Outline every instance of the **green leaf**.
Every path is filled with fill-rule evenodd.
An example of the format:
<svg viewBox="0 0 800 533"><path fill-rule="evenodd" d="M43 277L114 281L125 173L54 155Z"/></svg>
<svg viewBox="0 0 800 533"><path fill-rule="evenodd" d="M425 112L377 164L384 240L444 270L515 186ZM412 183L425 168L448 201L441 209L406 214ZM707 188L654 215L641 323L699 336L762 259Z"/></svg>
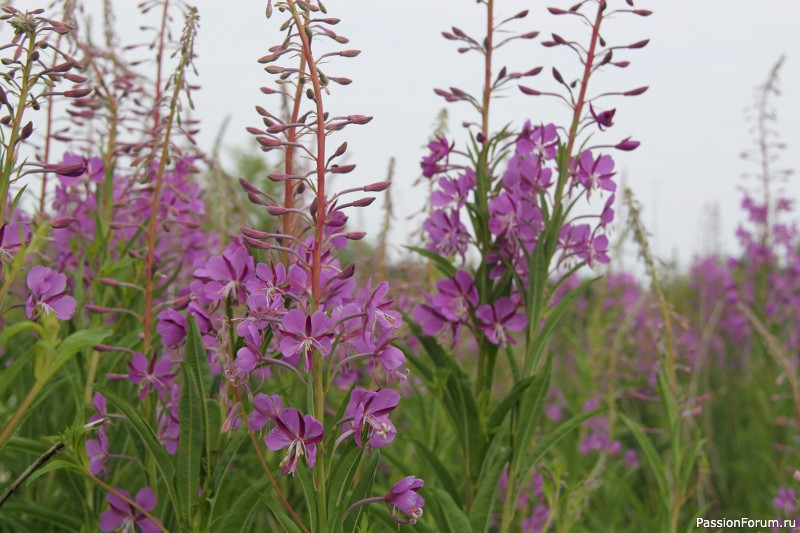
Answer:
<svg viewBox="0 0 800 533"><path fill-rule="evenodd" d="M281 526L285 533L301 533L300 529L286 512L274 502L271 501L267 498L265 498L265 502L274 516Z"/></svg>
<svg viewBox="0 0 800 533"><path fill-rule="evenodd" d="M125 416L135 432L139 437L148 452L153 456L157 467L166 486L177 515L182 515L176 511L180 509L173 485L175 469L171 458L159 441L154 431L137 410L124 398L109 388L97 384L93 387L104 396L121 414Z"/></svg>
<svg viewBox="0 0 800 533"><path fill-rule="evenodd" d="M329 480L328 491L328 514L326 526L326 531L333 533L342 531L342 517L349 501L346 497L349 492L364 451L352 442L334 463Z"/></svg>
<svg viewBox="0 0 800 533"><path fill-rule="evenodd" d="M526 370L530 370L535 369L549 341L556 330L558 325L578 297L585 289L599 278L594 278L585 281L575 289L566 294L556 306L548 311L544 326L534 336L528 347L526 359ZM534 314L531 324L539 324L539 320L538 315Z"/></svg>
<svg viewBox="0 0 800 533"><path fill-rule="evenodd" d="M14 362L0 373L0 397L5 397L5 391L11 384L15 383L15 376L24 368L28 367L34 357L36 350L34 345L25 352L22 356L15 358Z"/></svg>
<svg viewBox="0 0 800 533"><path fill-rule="evenodd" d="M242 444L248 436L245 425L242 425L233 435L223 450L216 462L212 475L210 487L211 496L219 492L221 486L225 476L228 471L232 461Z"/></svg>
<svg viewBox="0 0 800 533"><path fill-rule="evenodd" d="M444 464L440 461L438 457L420 441L413 439L417 451L431 467L436 475L440 484L451 496L459 505L462 505L462 497L454 480Z"/></svg>
<svg viewBox="0 0 800 533"><path fill-rule="evenodd" d="M516 445L512 452L511 469L519 471L524 457L528 452L544 408L552 374L552 366L553 354L551 353L541 371L537 374L523 395L519 411L520 415L517 431Z"/></svg>
<svg viewBox="0 0 800 533"><path fill-rule="evenodd" d="M525 467L520 474L519 478L526 478L528 474L550 449L569 433L575 429L584 421L594 416L603 410L601 407L590 411L581 412L559 425L542 440L536 447L533 453L526 457Z"/></svg>
<svg viewBox="0 0 800 533"><path fill-rule="evenodd" d="M81 530L82 522L75 517L66 514L47 505L25 500L21 502L18 498L17 501L8 501L3 506L3 511L9 515L29 515L47 523L48 525L48 531L63 530L72 532ZM32 528L19 529L16 528L9 531L36 531ZM39 524L40 529L43 526Z"/></svg>
<svg viewBox="0 0 800 533"><path fill-rule="evenodd" d="M665 472L665 467L655 447L650 439L642 430L639 424L620 412L620 418L626 425L637 442L651 471L655 478L661 497L665 501L670 501L670 491Z"/></svg>
<svg viewBox="0 0 800 533"><path fill-rule="evenodd" d="M439 517L441 521L440 525L446 533L474 533L469 520L458 505L454 501L447 492L441 489L435 488L434 491L437 503L442 511Z"/></svg>
<svg viewBox="0 0 800 533"><path fill-rule="evenodd" d="M66 460L62 460L52 460L45 465L35 471L25 482L26 486L31 484L38 478L47 474L52 471L65 469L68 470L76 471L82 474L83 473L82 469L72 462Z"/></svg>
<svg viewBox="0 0 800 533"><path fill-rule="evenodd" d="M454 355L444 350L435 338L423 334L421 327L412 320L406 317L406 322L420 342L436 367L443 371L447 375L442 400L446 411L459 437L470 470L469 475L476 473L479 469L483 458L487 441L485 431L481 424L477 402L474 393L474 387L468 375L459 361Z"/></svg>
<svg viewBox="0 0 800 533"><path fill-rule="evenodd" d="M297 464L296 476L300 481L305 501L310 522L310 531L317 532L317 524L318 520L316 500L316 494L310 468L307 468L305 464Z"/></svg>
<svg viewBox="0 0 800 533"><path fill-rule="evenodd" d="M65 339L58 345L54 360L48 365L46 373L43 378L46 382L52 376L77 353L90 348L97 344L101 343L112 332L105 330L92 329L77 331Z"/></svg>
<svg viewBox="0 0 800 533"><path fill-rule="evenodd" d="M257 503L260 498L260 492L271 485L269 478L261 478L250 486L243 492L239 496L233 503L225 517L222 528L222 533L249 533L252 529L252 523L255 517L254 512Z"/></svg>
<svg viewBox="0 0 800 533"><path fill-rule="evenodd" d="M406 246L407 249L416 253L432 261L435 266L447 277L451 278L455 276L457 269L444 257L435 252L423 248Z"/></svg>
<svg viewBox="0 0 800 533"><path fill-rule="evenodd" d="M177 492L180 505L182 521L191 525L195 503L198 497L199 482L203 448L204 432L204 421L202 415L205 403L199 395L196 381L191 377L187 362L181 365L184 373L184 378L179 404L179 439L176 459L177 483Z"/></svg>
<svg viewBox="0 0 800 533"><path fill-rule="evenodd" d="M484 533L489 530L492 514L499 491L498 490L499 482L508 460L508 453L500 455L487 469L481 477L478 491L475 497L470 510L469 517L473 533Z"/></svg>
<svg viewBox="0 0 800 533"><path fill-rule="evenodd" d="M535 378L532 376L523 379L516 383L503 399L491 412L488 419L487 426L490 432L497 430L502 424L511 408L516 404L521 396L531 385Z"/></svg>
<svg viewBox="0 0 800 533"><path fill-rule="evenodd" d="M211 451L216 448L216 443L219 433L212 433L212 427L209 420L209 413L206 398L206 393L209 389L211 378L210 368L208 362L207 351L203 342L202 337L194 317L190 315L187 322L186 355L186 366L184 366L184 382L194 380L194 398L195 402L194 407L198 412L200 420L201 438L205 448L205 456L202 455L202 449L198 451L197 461L204 457L206 463L204 470L207 472L211 470Z"/></svg>
<svg viewBox="0 0 800 533"><path fill-rule="evenodd" d="M365 499L372 495L372 489L378 466L378 460L380 456L380 450L374 448L368 456L361 473L361 478L353 491L351 498L347 505L351 505L357 501ZM348 515L344 522L343 531L351 533L356 530L362 516L368 516L368 511L367 506L360 506Z"/></svg>
<svg viewBox="0 0 800 533"><path fill-rule="evenodd" d="M25 321L21 321L5 326L0 334L0 346L8 347L8 340L17 335L26 331L34 330L38 332L41 337L44 333L40 326L34 322L26 320Z"/></svg>

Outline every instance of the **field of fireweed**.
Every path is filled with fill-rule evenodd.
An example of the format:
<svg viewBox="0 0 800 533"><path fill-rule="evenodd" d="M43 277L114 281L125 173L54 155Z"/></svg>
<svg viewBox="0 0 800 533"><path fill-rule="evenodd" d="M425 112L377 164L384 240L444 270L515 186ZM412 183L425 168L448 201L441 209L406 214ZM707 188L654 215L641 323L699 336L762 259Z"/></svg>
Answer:
<svg viewBox="0 0 800 533"><path fill-rule="evenodd" d="M252 68L266 71L249 130L263 153L227 170L194 142L204 113L191 100L202 77L193 66L200 15L182 0L146 0L138 7L152 22L141 48L118 42L109 1L99 37L88 31L83 2L73 0L36 10L2 9L0 96L0 531L353 532L695 531L698 518L784 519L798 517L795 472L800 424L800 239L792 200L782 194L773 102L778 90L780 62L770 72L750 113L756 147L742 166L757 170L743 195L737 254L699 256L687 272L666 269L650 251L639 203L617 178L619 165L638 144L635 133L614 128L615 109L647 91L647 82L605 93L592 88L598 76L608 85L648 41L605 42L604 27L614 24L639 32L639 21L651 14L628 0L591 0L549 9L550 16L574 20L570 35L531 30L526 11L506 14L500 1L483 0L485 33L471 36L455 26L442 34L452 52L481 56L474 95L455 87L431 89L448 103L474 108L474 118L453 132L431 131L417 177L388 174L382 182L362 180L346 140L351 127L368 127L371 117L328 108L326 99L352 82L336 75L337 64L360 55L336 29L335 7L313 0L269 0L264 25L282 36ZM388 252L387 233L394 219L390 184L420 180L424 221L399 256ZM552 124L524 115L497 131L491 120L492 100L501 94L526 106L534 98L564 109L562 122ZM515 72L497 65L508 46L545 65L551 48L570 49L573 61ZM372 236L348 219L377 199L385 208ZM624 244L641 258L636 276L613 267Z"/></svg>

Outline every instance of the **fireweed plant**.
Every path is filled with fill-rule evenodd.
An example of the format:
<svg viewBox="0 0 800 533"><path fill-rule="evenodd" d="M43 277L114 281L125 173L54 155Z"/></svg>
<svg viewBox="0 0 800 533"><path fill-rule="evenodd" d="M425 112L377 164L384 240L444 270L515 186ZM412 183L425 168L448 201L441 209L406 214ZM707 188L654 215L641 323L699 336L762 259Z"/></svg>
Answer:
<svg viewBox="0 0 800 533"><path fill-rule="evenodd" d="M505 46L538 49L538 33L511 31L528 13L501 18L494 1L484 1L486 33L476 38L454 27L443 36L482 61L478 93L452 87L435 91L449 103L466 103L477 111L461 140L446 132L444 111L420 165L430 196L415 253L396 263L387 251L392 205L387 201L378 245L348 223L354 208L369 205L400 176L360 185L342 131L371 117L330 112L328 92L352 82L332 72L338 60L358 56L320 2L287 0L265 4L278 41L259 61L269 76L251 133L262 152L237 171L249 179L226 181L214 154L205 157L196 147L194 43L199 27L198 12L180 0L148 0L138 6L149 22L143 43L121 43L114 31L113 2L105 2L99 32L89 32L85 6L77 1L57 2L46 11L3 8L0 89L0 207L0 529L14 531L390 531L678 531L695 522L695 516L797 516L796 456L800 387L797 380L798 237L791 198L780 188L774 106L780 62L761 88L753 110L755 187L745 189L739 256L700 256L686 275L670 274L650 252L639 206L631 195L622 210L648 270L649 288L624 271L593 279L593 271L619 267L608 239L620 196L616 156L639 145L616 135L614 96L636 96L646 88L597 95L593 76L627 66L626 50L643 48L647 40L617 47L603 39L607 23L650 13L627 2L584 1L570 8L550 8L551 15L586 23L583 37L549 36L542 44L574 54L576 64L514 72L498 65ZM521 115L518 123L493 130L491 107L496 96L515 90L565 105L569 115L560 125ZM236 191L243 203L217 206L216 196Z"/></svg>
<svg viewBox="0 0 800 533"><path fill-rule="evenodd" d="M551 15L573 17L586 23L590 31L585 45L556 35L543 43L545 47L568 47L578 58L575 81L555 67L550 71L561 91L549 92L518 84L523 94L554 97L571 111L565 127L528 120L516 132L508 125L497 133L490 128L490 105L496 93L542 71L541 66L521 73L495 67L496 52L512 41L535 39L538 32L509 33L508 24L526 17L527 11L498 21L494 1L482 2L486 9L486 34L476 39L456 27L442 35L460 45L459 53L477 52L483 59L482 91L476 96L456 87L435 90L449 102L466 102L478 112L477 121L464 124L470 137L463 149L442 135L433 139L421 164L423 175L436 182L431 201L434 209L423 225L428 237L427 249L416 249L436 266L443 277L415 309L410 325L428 358L406 354L429 388L436 390L458 438L458 452L436 441L433 445L462 458L463 483L452 483L452 473L442 473L434 509L439 527L455 512L475 531L486 531L495 519L500 531L518 530L522 517L517 516L518 498L536 465L559 439L599 410L590 409L560 424L551 433L538 432L549 384L554 354L547 344L570 306L592 280L588 280L555 298L558 289L584 267L595 268L609 262L607 228L614 218L615 168L612 152L634 150L639 143L628 138L611 142L600 140L604 131L612 127L616 110L607 107L609 95L635 96L646 92L646 86L617 93L592 94L589 81L599 70L626 67L629 63L616 57L622 50L643 48L648 41L619 46L608 45L601 34L606 19L628 14L647 16L651 12L633 8L633 3L581 2L569 9L549 8ZM502 514L493 517L502 475ZM457 357L459 344L476 356Z"/></svg>

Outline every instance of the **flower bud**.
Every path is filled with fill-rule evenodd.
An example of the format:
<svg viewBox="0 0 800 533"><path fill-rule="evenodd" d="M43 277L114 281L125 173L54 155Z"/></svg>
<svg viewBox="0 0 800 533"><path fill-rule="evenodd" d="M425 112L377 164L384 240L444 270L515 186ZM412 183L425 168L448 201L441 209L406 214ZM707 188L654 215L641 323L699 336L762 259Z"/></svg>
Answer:
<svg viewBox="0 0 800 533"><path fill-rule="evenodd" d="M366 207L370 205L374 202L376 198L374 197L366 197L353 201L352 205L356 207Z"/></svg>
<svg viewBox="0 0 800 533"><path fill-rule="evenodd" d="M366 192L380 192L385 190L389 188L392 182L386 181L382 181L380 182L376 182L365 186L363 189Z"/></svg>
<svg viewBox="0 0 800 533"><path fill-rule="evenodd" d="M51 224L54 229L62 229L67 227L78 220L74 217L64 216L63 217L59 217L53 220Z"/></svg>
<svg viewBox="0 0 800 533"><path fill-rule="evenodd" d="M349 164L347 165L334 165L329 169L330 173L335 174L344 174L350 172L356 168L356 164Z"/></svg>

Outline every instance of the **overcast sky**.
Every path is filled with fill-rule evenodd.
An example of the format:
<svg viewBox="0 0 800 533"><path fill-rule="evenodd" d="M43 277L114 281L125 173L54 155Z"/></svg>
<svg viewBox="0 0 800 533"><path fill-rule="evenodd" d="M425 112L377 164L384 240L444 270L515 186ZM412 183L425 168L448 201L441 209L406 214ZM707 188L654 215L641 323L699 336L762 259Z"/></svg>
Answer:
<svg viewBox="0 0 800 533"><path fill-rule="evenodd" d="M636 7L654 10L652 17L622 17L605 22L603 34L610 44L627 44L649 37L649 47L625 54L633 63L626 71L615 69L602 74L593 87L625 90L647 84L651 88L643 97L615 99L616 122L605 138L612 142L630 135L643 143L636 152L615 154L619 167L645 207L645 221L654 234L655 250L664 258L678 257L683 264L709 245L705 229L708 207L718 203L723 245L728 252L737 250L733 234L739 215L741 175L748 167L738 156L751 142L743 110L754 101L755 87L761 84L780 55L787 55L781 74L782 97L777 100L781 138L789 145L781 165L800 169L800 49L797 38L800 15L799 0L640 0ZM454 25L482 38L483 7L472 0L328 0L329 15L343 19L335 31L352 39L350 46L364 51L359 57L328 65L327 74L351 77L353 85L335 88L327 108L334 114L364 114L376 117L368 126L347 129L345 136L358 171L347 178L362 184L384 178L389 157L397 157L395 200L400 209L393 240L403 245L411 228L404 216L419 209L420 193L410 187L419 175L419 161L437 114L446 103L432 93L434 87L455 86L478 94L481 81L481 63L477 54L458 55L455 44L442 38L440 33ZM253 106L278 106L278 98L261 95L258 88L272 82L257 61L279 38L280 13L268 21L264 15L264 0L195 0L201 15L201 30L197 41L202 90L196 94L197 116L203 120L200 144L210 148L226 116L230 119L224 145L232 149L246 147L251 140L244 126L260 124ZM568 7L572 2L526 0L497 0L498 16L509 16L528 8L530 16L514 26L522 31L557 32L572 39L587 43L589 32L570 17L554 17L546 12L548 6ZM552 99L526 97L514 89L493 105L493 127L530 120L567 124L569 111ZM570 79L578 77L578 64L568 56L540 45L541 40L517 42L499 51L496 64L514 70L556 66ZM128 43L142 40L133 1L115 1L121 38ZM458 142L464 138L461 122L475 118L467 104L449 104L451 134ZM375 234L378 208L364 212L360 222ZM799 176L786 188L791 199L800 200ZM553 88L552 79L544 73L529 84Z"/></svg>

